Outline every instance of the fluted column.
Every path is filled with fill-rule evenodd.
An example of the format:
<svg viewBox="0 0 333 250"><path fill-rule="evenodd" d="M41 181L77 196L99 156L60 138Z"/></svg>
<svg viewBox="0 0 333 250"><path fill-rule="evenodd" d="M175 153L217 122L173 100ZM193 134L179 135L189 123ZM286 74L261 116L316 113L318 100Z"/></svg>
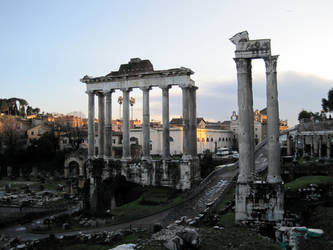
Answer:
<svg viewBox="0 0 333 250"><path fill-rule="evenodd" d="M191 86L193 87L189 88L189 128L190 148L190 153L192 157L197 157L197 124L196 105L196 93L197 87L195 86Z"/></svg>
<svg viewBox="0 0 333 250"><path fill-rule="evenodd" d="M296 160L298 153L298 136L299 135L295 134L294 139L294 151L295 149L294 153L294 157Z"/></svg>
<svg viewBox="0 0 333 250"><path fill-rule="evenodd" d="M99 92L97 93L98 99L98 146L99 144L98 153L98 158L104 158L104 135L105 117L105 102L104 93Z"/></svg>
<svg viewBox="0 0 333 250"><path fill-rule="evenodd" d="M191 158L190 153L190 140L189 135L190 137L189 128L189 87L187 86L181 86L182 90L182 96L183 116L183 159L189 159Z"/></svg>
<svg viewBox="0 0 333 250"><path fill-rule="evenodd" d="M329 160L331 153L331 143L330 139L331 141L330 135L327 135L326 140L327 138L327 157Z"/></svg>
<svg viewBox="0 0 333 250"><path fill-rule="evenodd" d="M105 105L106 105L105 109L106 113L105 122L105 147L104 152L105 156L105 160L110 160L112 157L112 94L113 90L111 90L106 92L105 93Z"/></svg>
<svg viewBox="0 0 333 250"><path fill-rule="evenodd" d="M310 150L311 148L310 154L312 158L314 155L314 137L315 136L311 135L311 147Z"/></svg>
<svg viewBox="0 0 333 250"><path fill-rule="evenodd" d="M87 91L88 97L88 159L93 159L95 155L95 148L94 144L95 136L95 129L94 125L95 113L95 95L93 91L89 91L88 93Z"/></svg>
<svg viewBox="0 0 333 250"><path fill-rule="evenodd" d="M238 91L239 122L239 130L238 134L239 146L239 174L237 182L240 183L247 183L253 180L252 171L254 168L254 154L253 125L251 126L253 123L253 97L252 90L251 67L251 59L235 58L237 69Z"/></svg>
<svg viewBox="0 0 333 250"><path fill-rule="evenodd" d="M124 160L128 160L131 158L130 153L130 149L129 130L130 125L129 116L129 92L132 90L129 88L125 88L127 89L122 89L123 95L123 139L123 152L122 159Z"/></svg>
<svg viewBox="0 0 333 250"><path fill-rule="evenodd" d="M300 137L302 138L302 142L303 152L302 156L305 157L306 153L306 137L307 136L303 135Z"/></svg>
<svg viewBox="0 0 333 250"><path fill-rule="evenodd" d="M163 135L162 154L163 159L169 159L170 157L170 143L169 124L169 88L172 86L163 86L165 87L161 87L162 91L162 117Z"/></svg>
<svg viewBox="0 0 333 250"><path fill-rule="evenodd" d="M278 92L277 87L277 75L276 70L277 60L278 56L272 56L265 58L266 71L267 91L267 119L268 153L268 172L267 181L270 183L277 183L282 182L281 176L280 163L280 154L279 131L279 124L280 126L279 117Z"/></svg>
<svg viewBox="0 0 333 250"><path fill-rule="evenodd" d="M144 87L140 89L143 91L143 130L142 128L143 133L142 154L143 152L142 158L143 160L147 160L151 159L150 152L150 118L149 99L149 92L151 88L152 87Z"/></svg>
<svg viewBox="0 0 333 250"><path fill-rule="evenodd" d="M322 157L322 137L323 136L319 135L318 150L318 156L320 160Z"/></svg>

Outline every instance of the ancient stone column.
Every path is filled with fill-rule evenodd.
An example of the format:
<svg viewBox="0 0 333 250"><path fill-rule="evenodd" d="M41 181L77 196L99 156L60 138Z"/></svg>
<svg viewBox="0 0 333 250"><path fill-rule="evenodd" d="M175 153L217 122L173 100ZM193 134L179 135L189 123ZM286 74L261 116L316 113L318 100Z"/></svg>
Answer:
<svg viewBox="0 0 333 250"><path fill-rule="evenodd" d="M291 156L292 154L292 148L291 135L290 137L289 133L287 133L287 156Z"/></svg>
<svg viewBox="0 0 333 250"><path fill-rule="evenodd" d="M152 87L144 87L140 89L143 91L143 126L142 130L143 132L142 155L142 160L147 160L151 159L150 152L150 118L149 99L149 92L151 88Z"/></svg>
<svg viewBox="0 0 333 250"><path fill-rule="evenodd" d="M302 140L302 145L303 151L302 156L305 157L306 153L306 136L304 135L301 136Z"/></svg>
<svg viewBox="0 0 333 250"><path fill-rule="evenodd" d="M98 146L99 144L98 153L98 158L104 158L104 135L105 117L105 102L104 93L99 92L97 93L98 99Z"/></svg>
<svg viewBox="0 0 333 250"><path fill-rule="evenodd" d="M276 70L277 60L278 56L270 56L265 58L266 70L267 92L267 126L268 148L268 172L267 181L270 183L278 183L282 182L280 171L280 154L279 131L279 107L278 102L277 79L277 75Z"/></svg>
<svg viewBox="0 0 333 250"><path fill-rule="evenodd" d="M310 154L312 158L314 155L314 140L313 135L310 136L311 140L311 147L310 150L311 148Z"/></svg>
<svg viewBox="0 0 333 250"><path fill-rule="evenodd" d="M95 148L94 144L95 136L95 129L94 125L95 113L95 95L93 91L89 91L88 94L88 159L90 159L94 158L95 154Z"/></svg>
<svg viewBox="0 0 333 250"><path fill-rule="evenodd" d="M106 100L105 103L106 107L105 108L106 112L105 123L105 143L104 156L105 160L110 160L112 157L112 94L113 90L111 90L106 92L105 93Z"/></svg>
<svg viewBox="0 0 333 250"><path fill-rule="evenodd" d="M196 92L197 88L198 87L194 86L190 88L189 89L189 129L190 149L190 153L192 157L197 157L197 125L196 106Z"/></svg>
<svg viewBox="0 0 333 250"><path fill-rule="evenodd" d="M329 160L331 153L331 143L330 139L331 141L330 135L327 135L326 140L327 138L327 157Z"/></svg>
<svg viewBox="0 0 333 250"><path fill-rule="evenodd" d="M253 135L254 133L252 123L253 125L253 96L252 91L251 68L251 59L235 58L237 69L238 91L239 122L239 132L238 136L239 144L239 174L237 182L240 183L247 183L253 180L252 171L254 168L254 144Z"/></svg>
<svg viewBox="0 0 333 250"><path fill-rule="evenodd" d="M130 160L131 156L130 155L130 149L129 130L130 125L129 116L129 92L132 90L128 88L125 89L122 89L123 95L123 122L122 126L123 130L123 151L122 160Z"/></svg>
<svg viewBox="0 0 333 250"><path fill-rule="evenodd" d="M165 87L161 87L162 91L162 116L163 132L163 136L162 153L162 157L165 159L169 159L170 157L170 143L169 124L169 88L172 86L163 86Z"/></svg>
<svg viewBox="0 0 333 250"><path fill-rule="evenodd" d="M183 116L183 159L190 159L190 140L189 135L190 137L189 130L189 87L187 86L181 86L182 90L182 96Z"/></svg>
<svg viewBox="0 0 333 250"><path fill-rule="evenodd" d="M320 160L322 157L322 137L320 134L319 136L318 140L319 138L318 145L318 156Z"/></svg>

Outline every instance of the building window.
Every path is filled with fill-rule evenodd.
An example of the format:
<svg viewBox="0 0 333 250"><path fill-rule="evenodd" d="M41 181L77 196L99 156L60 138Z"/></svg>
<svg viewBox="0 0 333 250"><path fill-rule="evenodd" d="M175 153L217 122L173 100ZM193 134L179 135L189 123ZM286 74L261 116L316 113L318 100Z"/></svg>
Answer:
<svg viewBox="0 0 333 250"><path fill-rule="evenodd" d="M206 142L209 142L209 138L207 136Z"/></svg>
<svg viewBox="0 0 333 250"><path fill-rule="evenodd" d="M225 138L222 138L222 141L225 141Z"/></svg>
<svg viewBox="0 0 333 250"><path fill-rule="evenodd" d="M221 139L219 136L219 141L220 143Z"/></svg>
<svg viewBox="0 0 333 250"><path fill-rule="evenodd" d="M174 141L173 137L170 136L169 139L170 142L173 142Z"/></svg>
<svg viewBox="0 0 333 250"><path fill-rule="evenodd" d="M34 135L34 131L31 131L31 135Z"/></svg>
<svg viewBox="0 0 333 250"><path fill-rule="evenodd" d="M211 142L213 142L213 138L211 138Z"/></svg>

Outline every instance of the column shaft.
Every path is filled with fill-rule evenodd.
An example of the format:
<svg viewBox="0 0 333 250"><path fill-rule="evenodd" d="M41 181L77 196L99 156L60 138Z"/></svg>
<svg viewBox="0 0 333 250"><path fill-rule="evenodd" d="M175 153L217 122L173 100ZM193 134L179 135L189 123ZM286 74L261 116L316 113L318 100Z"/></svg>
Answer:
<svg viewBox="0 0 333 250"><path fill-rule="evenodd" d="M321 158L321 150L322 142L321 135L319 135L318 141L319 139L318 144L318 156L320 160Z"/></svg>
<svg viewBox="0 0 333 250"><path fill-rule="evenodd" d="M150 118L149 99L149 90L152 89L147 87L145 88L141 88L143 92L143 140L142 151L143 153L142 158L143 160L147 160L151 158L150 155Z"/></svg>
<svg viewBox="0 0 333 250"><path fill-rule="evenodd" d="M99 118L98 125L98 146L99 144L98 153L98 158L104 158L104 135L105 117L105 102L104 94L102 93L98 93L98 120Z"/></svg>
<svg viewBox="0 0 333 250"><path fill-rule="evenodd" d="M192 157L197 157L197 125L196 106L196 91L197 87L194 86L189 89L189 119L190 147L190 153Z"/></svg>
<svg viewBox="0 0 333 250"><path fill-rule="evenodd" d="M306 154L306 139L305 135L302 135L301 138L302 138L302 142L303 152L302 156L304 157Z"/></svg>
<svg viewBox="0 0 333 250"><path fill-rule="evenodd" d="M278 56L271 56L266 58L265 57L266 70L267 92L267 121L268 153L268 172L267 181L270 183L277 183L282 182L281 176L280 163L280 154L279 131L280 124L279 117L278 92L277 87L277 77L276 68L277 60Z"/></svg>
<svg viewBox="0 0 333 250"><path fill-rule="evenodd" d="M252 171L254 168L254 146L253 133L254 135L253 126L254 121L253 118L253 97L252 90L251 67L251 60L249 59L236 58L235 60L237 68L238 92L239 121L239 129L238 133L239 147L239 174L237 182L240 183L247 183L253 180Z"/></svg>
<svg viewBox="0 0 333 250"><path fill-rule="evenodd" d="M95 129L94 125L95 113L95 94L92 92L88 92L88 159L90 159L94 158L95 154L95 148L94 144L95 136Z"/></svg>
<svg viewBox="0 0 333 250"><path fill-rule="evenodd" d="M170 156L170 145L169 118L169 90L170 86L166 86L168 87L162 87L162 115L163 135L162 153L162 157L167 160Z"/></svg>
<svg viewBox="0 0 333 250"><path fill-rule="evenodd" d="M189 159L190 157L190 152L189 148L190 140L189 135L190 137L189 130L189 87L184 87L186 86L182 87L182 96L183 116L183 159Z"/></svg>
<svg viewBox="0 0 333 250"><path fill-rule="evenodd" d="M329 160L331 153L331 142L330 139L331 141L330 135L327 135L327 157Z"/></svg>
<svg viewBox="0 0 333 250"><path fill-rule="evenodd" d="M112 92L114 91L109 91L105 93L106 99L105 103L106 105L105 109L106 111L105 124L105 149L104 151L106 160L110 160L112 157Z"/></svg>
<svg viewBox="0 0 333 250"><path fill-rule="evenodd" d="M123 125L122 123L123 129L123 152L122 159L124 160L128 160L131 158L130 155L130 149L129 130L129 106L129 92L132 90L128 89L123 89Z"/></svg>

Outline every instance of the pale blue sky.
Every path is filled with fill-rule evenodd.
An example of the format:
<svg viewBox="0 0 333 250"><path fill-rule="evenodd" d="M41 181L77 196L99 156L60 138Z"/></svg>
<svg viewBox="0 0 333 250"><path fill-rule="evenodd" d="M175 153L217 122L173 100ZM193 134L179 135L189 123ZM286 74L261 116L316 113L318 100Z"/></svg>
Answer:
<svg viewBox="0 0 333 250"><path fill-rule="evenodd" d="M282 0L278 1L225 1L221 0L189 1L184 0L172 1L110 1L73 1L0 0L0 28L1 32L0 53L0 98L23 97L34 107L39 107L46 112L68 113L72 111L87 111L87 98L84 84L78 80L85 75L98 76L107 74L112 70L117 70L120 64L128 62L130 58L137 57L151 60L155 69L165 69L183 66L191 68L195 73L193 77L198 87L198 115L213 120L224 120L229 119L232 110L237 110L236 75L235 64L233 60L234 46L228 39L239 31L248 30L251 39L272 38L272 53L281 55L278 62L278 72L280 107L280 118L289 120L291 124L295 124L298 112L303 108L319 112L321 99L333 85L332 55L333 33L331 28L333 24L333 1ZM256 60L253 64L254 108L262 109L265 105L264 63ZM151 104L152 118L160 119L160 91L155 89L152 93ZM173 87L170 108L172 116L181 115L179 90ZM134 116L141 119L141 91L134 91L133 95L137 100L134 110ZM114 103L114 118L119 117L119 106Z"/></svg>

